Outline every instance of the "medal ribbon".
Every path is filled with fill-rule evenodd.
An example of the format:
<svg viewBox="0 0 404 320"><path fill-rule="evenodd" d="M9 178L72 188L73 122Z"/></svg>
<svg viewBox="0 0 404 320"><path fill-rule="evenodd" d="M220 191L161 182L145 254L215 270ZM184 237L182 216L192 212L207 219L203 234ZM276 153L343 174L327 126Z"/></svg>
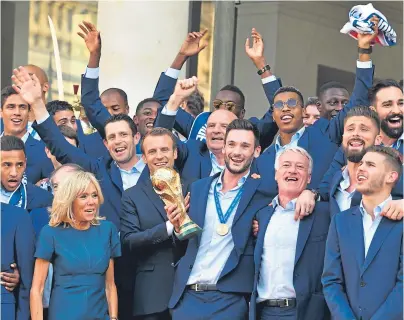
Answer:
<svg viewBox="0 0 404 320"><path fill-rule="evenodd" d="M214 188L214 194L216 209L219 220L222 224L226 224L231 214L234 210L236 206L239 203L243 190L242 186L231 203L228 209L224 215L223 213L219 199L219 195L217 189L217 182Z"/></svg>

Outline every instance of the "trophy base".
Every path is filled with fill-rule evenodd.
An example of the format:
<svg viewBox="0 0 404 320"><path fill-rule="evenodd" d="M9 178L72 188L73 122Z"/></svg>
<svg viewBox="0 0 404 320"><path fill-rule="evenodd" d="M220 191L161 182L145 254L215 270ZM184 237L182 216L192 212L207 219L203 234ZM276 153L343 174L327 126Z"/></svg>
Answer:
<svg viewBox="0 0 404 320"><path fill-rule="evenodd" d="M202 229L196 224L192 221L190 219L189 221L180 226L180 231L177 237L180 240L186 240L193 237L202 231Z"/></svg>

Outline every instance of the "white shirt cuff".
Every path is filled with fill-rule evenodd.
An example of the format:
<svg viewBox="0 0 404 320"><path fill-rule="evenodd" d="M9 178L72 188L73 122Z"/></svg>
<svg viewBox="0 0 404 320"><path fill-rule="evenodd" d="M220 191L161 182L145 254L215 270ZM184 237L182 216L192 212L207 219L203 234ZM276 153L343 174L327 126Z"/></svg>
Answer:
<svg viewBox="0 0 404 320"><path fill-rule="evenodd" d="M99 77L99 68L90 68L86 67L86 71L84 75L85 78L94 79L100 78Z"/></svg>
<svg viewBox="0 0 404 320"><path fill-rule="evenodd" d="M271 75L271 76L261 79L263 85L264 84L271 82L278 80L277 79L275 75Z"/></svg>
<svg viewBox="0 0 404 320"><path fill-rule="evenodd" d="M179 110L171 111L173 110L169 110L165 107L167 106L164 106L161 112L162 114L170 116L176 116L176 115L178 111Z"/></svg>
<svg viewBox="0 0 404 320"><path fill-rule="evenodd" d="M47 115L45 118L39 119L37 121L38 126L39 125L46 121L50 116L48 112Z"/></svg>
<svg viewBox="0 0 404 320"><path fill-rule="evenodd" d="M174 228L174 227L170 221L166 221L166 227L168 236L171 236L173 232Z"/></svg>
<svg viewBox="0 0 404 320"><path fill-rule="evenodd" d="M181 71L176 69L170 68L169 67L165 73L165 75L174 79L178 79L180 72Z"/></svg>
<svg viewBox="0 0 404 320"><path fill-rule="evenodd" d="M372 68L373 64L372 66L372 62L371 60L369 61L361 61L357 60L357 68Z"/></svg>

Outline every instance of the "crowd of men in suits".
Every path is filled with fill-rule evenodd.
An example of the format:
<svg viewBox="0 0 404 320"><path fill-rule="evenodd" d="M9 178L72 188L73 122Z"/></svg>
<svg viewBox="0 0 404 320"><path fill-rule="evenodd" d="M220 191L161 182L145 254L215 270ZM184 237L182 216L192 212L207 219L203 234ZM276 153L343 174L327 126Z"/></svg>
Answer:
<svg viewBox="0 0 404 320"><path fill-rule="evenodd" d="M30 93L35 85L40 85L44 103L49 86L46 74L38 66L30 65L14 69L13 86L3 87L1 94L2 135L1 140L1 230L2 234L1 307L6 319L29 319L29 293L33 273L35 237L49 221L48 209L61 181L73 171L84 170L93 173L99 181L105 199L99 214L115 224L120 232L123 255L115 261L120 319L306 319L403 319L403 255L402 251L403 183L402 164L403 142L403 87L394 80L373 81L375 67L371 59L373 34L359 35L354 88L351 94L338 82L328 82L320 88L317 97L305 100L298 88L284 85L272 72L265 59L263 38L254 28L245 45L246 53L258 70L268 102L267 111L262 118L244 119L246 108L252 108L240 88L229 84L218 91L213 101L212 112L202 112L204 101L198 90L198 78L178 80L180 70L189 57L196 55L207 46L202 42L206 31L189 33L170 67L161 74L153 96L139 102L132 120L126 93L118 87L99 92L101 45L100 33L92 23L82 22L79 33L88 48L89 60L81 81L81 101L89 121L97 131L87 136L70 103L58 100L33 106ZM172 167L179 172L190 218L203 229L200 234L185 241L178 240L182 218L178 207L165 205L153 188L150 176L160 167ZM48 308L52 287L51 273L44 291L44 308ZM35 79L22 81L27 73Z"/></svg>

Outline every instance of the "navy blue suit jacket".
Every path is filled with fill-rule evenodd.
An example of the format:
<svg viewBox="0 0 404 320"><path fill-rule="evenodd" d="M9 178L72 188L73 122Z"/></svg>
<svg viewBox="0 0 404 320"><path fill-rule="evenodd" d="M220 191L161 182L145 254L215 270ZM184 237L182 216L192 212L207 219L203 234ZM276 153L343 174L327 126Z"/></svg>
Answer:
<svg viewBox="0 0 404 320"><path fill-rule="evenodd" d="M222 271L217 284L218 291L226 292L230 292L246 294L251 294L253 287L253 277L254 273L253 254L254 249L251 228L253 217L258 210L267 205L270 200L263 194L257 190L263 179L253 179L250 175L245 182L243 194L235 214L231 230L233 237L234 247ZM184 256L180 261L176 270L173 291L169 304L169 308L173 308L176 306L184 292L196 258L201 238L201 234L188 240L188 244L186 252ZM219 174L199 180L192 184L190 190L191 194L191 198L189 215L192 220L202 228L204 227L205 217L207 205L207 200L212 181L220 175Z"/></svg>
<svg viewBox="0 0 404 320"><path fill-rule="evenodd" d="M326 242L330 221L328 210L328 203L324 202L317 202L312 214L300 221L297 240L293 279L294 288L296 292L297 308L297 319L302 320L325 320L331 318L322 292L321 275L322 275L325 249ZM256 216L259 224L259 231L257 238L254 254L255 269L254 284L254 290L251 299L250 305L249 320L256 320L256 310L257 288L260 275L260 271L263 251L264 241L268 225L276 208L271 206L267 206L259 211Z"/></svg>
<svg viewBox="0 0 404 320"><path fill-rule="evenodd" d="M34 209L42 208L46 208L52 206L53 199L53 195L49 192L39 187L28 182L26 186L27 194L27 205L26 210L30 211Z"/></svg>
<svg viewBox="0 0 404 320"><path fill-rule="evenodd" d="M161 108L155 121L155 127L164 127L171 130L173 128L183 135L184 137L188 138L194 121L194 117L185 111L179 108L176 116L169 116L161 114ZM260 143L263 150L271 144L278 130L278 128L272 117L272 110L270 107L262 119L259 120L255 117L248 119L257 126L260 132ZM169 98L174 91L177 80L167 76L163 73L162 73L155 90L153 97L159 100L164 105L168 102ZM264 89L266 94L273 94L273 88L265 84ZM281 87L281 82L279 78L277 82ZM167 119L159 120L162 118L166 118Z"/></svg>
<svg viewBox="0 0 404 320"><path fill-rule="evenodd" d="M79 142L79 148L83 150L85 153L91 157L96 158L108 156L108 151L103 142L102 138L98 132L93 133L88 135L84 134L82 126L81 121L77 120L77 134Z"/></svg>
<svg viewBox="0 0 404 320"><path fill-rule="evenodd" d="M35 140L30 134L25 144L25 149L27 161L27 165L25 173L27 177L27 181L35 184L40 180L48 177L54 169L51 160L47 156L45 152L45 144L41 141Z"/></svg>
<svg viewBox="0 0 404 320"><path fill-rule="evenodd" d="M30 292L33 274L34 264L35 240L35 234L29 214L26 210L7 204L1 202L1 271L11 273L14 271L9 267L13 263L17 263L20 275L20 283L16 292L10 292L6 290L4 286L1 286L1 302L2 306L1 319L30 319L30 310L29 306ZM6 309L5 304L12 304L16 307ZM11 310L16 312L6 313Z"/></svg>
<svg viewBox="0 0 404 320"><path fill-rule="evenodd" d="M339 145L342 143L342 138L344 127L344 120L349 110L356 106L360 105L369 106L370 104L368 97L368 90L373 86L374 66L371 68L356 68L356 74L354 88L347 105L339 112L335 118L329 120L321 118L315 122L314 126L320 129L323 134L327 136L330 140ZM278 81L271 81L264 86L267 98L271 105L273 102L274 94L281 86Z"/></svg>
<svg viewBox="0 0 404 320"><path fill-rule="evenodd" d="M133 302L133 312L135 316L161 312L168 309L168 302L172 293L174 277L174 267L179 259L183 256L187 242L180 241L173 235L168 235L166 226L167 214L164 208L164 203L153 189L148 168L143 169L147 174L134 186L128 189L123 193L122 200L121 227L121 239L124 246L128 246L132 257L136 262L136 270L131 270L135 277L135 284ZM183 193L186 194L187 188L183 185Z"/></svg>
<svg viewBox="0 0 404 320"><path fill-rule="evenodd" d="M333 216L328 235L322 280L324 295L332 315L335 319L390 320L403 320L403 252L402 248L403 236L403 221L393 221L383 217L378 227L365 257L362 215L358 206Z"/></svg>
<svg viewBox="0 0 404 320"><path fill-rule="evenodd" d="M330 164L338 147L335 143L331 142L328 137L324 136L318 128L314 126L306 128L303 134L298 141L298 146L303 148L310 154L313 159L313 169L311 179L309 186L311 188L317 188L320 183ZM272 198L278 193L277 186L275 179L275 170L274 165L276 156L275 145L271 145L257 160L256 163L260 172L265 178L262 186Z"/></svg>
<svg viewBox="0 0 404 320"><path fill-rule="evenodd" d="M119 169L115 164L111 157L92 158L79 149L67 142L56 125L51 117L38 125L35 121L33 125L36 130L58 161L63 164L68 163L75 163L81 166L85 170L93 173L99 181L102 189L105 201L100 209L100 215L105 217L116 225L119 230L120 226L121 197L123 192L123 183Z"/></svg>

